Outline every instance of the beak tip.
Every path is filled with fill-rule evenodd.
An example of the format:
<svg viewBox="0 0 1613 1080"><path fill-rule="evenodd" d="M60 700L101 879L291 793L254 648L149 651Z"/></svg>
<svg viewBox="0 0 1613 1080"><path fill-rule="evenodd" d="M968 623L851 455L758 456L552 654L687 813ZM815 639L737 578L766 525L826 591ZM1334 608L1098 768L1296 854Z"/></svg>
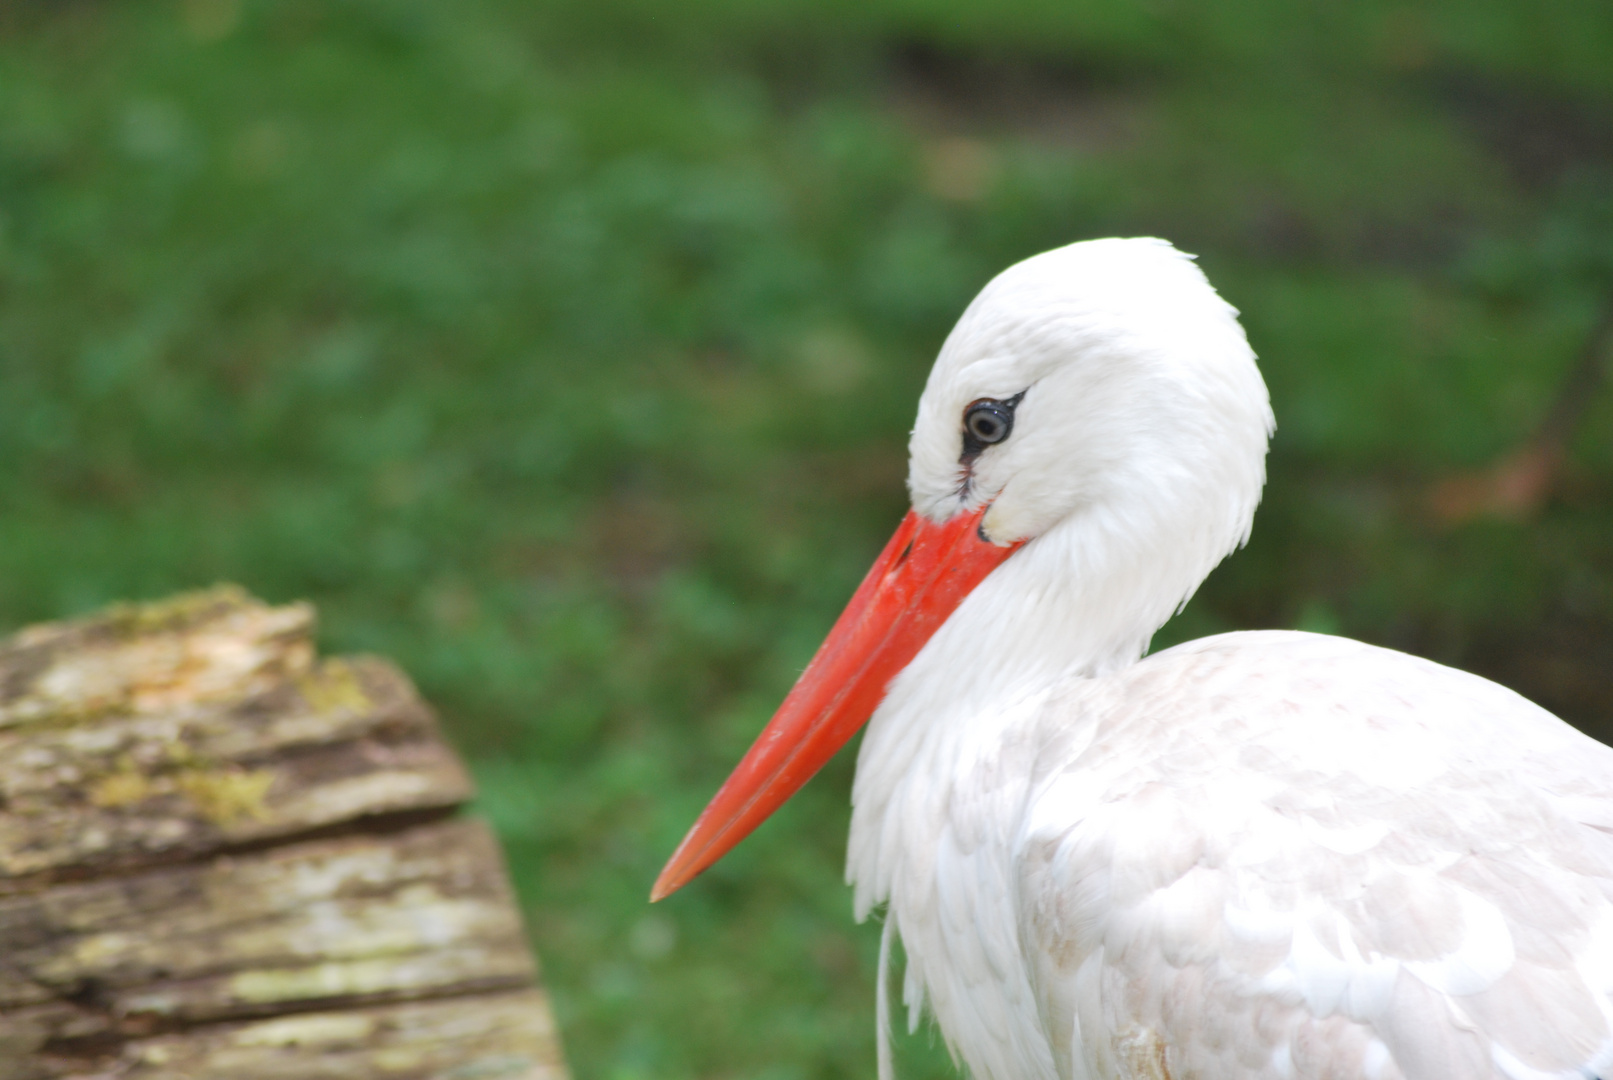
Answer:
<svg viewBox="0 0 1613 1080"><path fill-rule="evenodd" d="M687 876L674 873L674 866L670 864L662 870L653 885L649 895L649 903L657 903L680 889L688 880Z"/></svg>

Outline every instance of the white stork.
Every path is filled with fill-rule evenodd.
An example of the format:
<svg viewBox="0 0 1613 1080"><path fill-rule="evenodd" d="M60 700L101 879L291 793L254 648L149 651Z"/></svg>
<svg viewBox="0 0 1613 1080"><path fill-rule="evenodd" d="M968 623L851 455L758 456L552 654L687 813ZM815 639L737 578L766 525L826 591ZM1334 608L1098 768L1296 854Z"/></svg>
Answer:
<svg viewBox="0 0 1613 1080"><path fill-rule="evenodd" d="M1517 695L1471 674L1339 637L1276 631L1220 634L1142 658L1152 635L1250 531L1273 421L1266 390L1239 322L1191 261L1162 240L1113 239L1074 244L1016 264L986 286L946 341L922 397L909 449L912 509L780 710L683 842L654 888L658 900L707 868L798 788L871 716L857 767L848 864L859 919L887 904L880 999L892 931L906 944L905 1000L914 1025L927 1002L953 1052L979 1080L1255 1080L1587 1080L1613 1077L1613 752ZM882 1030L881 1074L891 1070Z"/></svg>

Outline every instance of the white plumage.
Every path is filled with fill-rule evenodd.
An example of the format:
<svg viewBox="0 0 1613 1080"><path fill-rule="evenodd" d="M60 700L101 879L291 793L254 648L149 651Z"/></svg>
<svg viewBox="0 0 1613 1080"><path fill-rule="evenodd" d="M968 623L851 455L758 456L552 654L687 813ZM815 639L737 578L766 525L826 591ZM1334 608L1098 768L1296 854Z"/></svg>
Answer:
<svg viewBox="0 0 1613 1080"><path fill-rule="evenodd" d="M1250 531L1273 422L1265 388L1237 319L1188 258L1160 240L1103 240L1067 246L1012 267L986 286L944 345L922 398L910 446L911 514L783 708L663 872L654 895L663 897L709 865L807 777L874 710L858 761L848 862L858 918L886 906L880 1002L893 932L908 954L903 990L911 1025L928 1006L953 1052L979 1080L1578 1080L1613 1077L1613 752L1508 690L1469 674L1341 638L1289 632L1236 633L1199 640L1141 660L1150 637ZM969 417L985 406L987 436L970 443Z"/></svg>
<svg viewBox="0 0 1613 1080"><path fill-rule="evenodd" d="M1163 242L1110 240L1073 245L1018 264L987 286L946 343L925 391L912 441L911 489L917 510L935 519L987 502L989 535L1032 539L972 592L895 682L872 720L859 757L848 865L860 918L882 903L908 954L904 993L912 1024L927 1002L949 1045L979 1080L1039 1078L1581 1080L1613 1072L1613 752L1506 689L1440 665L1340 638L1289 632L1235 633L1196 641L1138 661L1149 637L1246 535L1262 481L1270 407L1241 329L1193 264ZM970 400L1026 392L1011 438L980 455L966 500L959 497L959 415Z"/></svg>

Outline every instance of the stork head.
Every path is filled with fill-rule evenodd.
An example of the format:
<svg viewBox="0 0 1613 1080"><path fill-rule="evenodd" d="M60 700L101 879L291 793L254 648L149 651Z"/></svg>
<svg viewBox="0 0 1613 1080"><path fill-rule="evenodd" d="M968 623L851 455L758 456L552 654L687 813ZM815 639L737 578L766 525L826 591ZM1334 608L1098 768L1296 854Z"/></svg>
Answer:
<svg viewBox="0 0 1613 1080"><path fill-rule="evenodd" d="M1217 560L1245 538L1264 479L1264 456L1273 421L1267 393L1234 309L1219 297L1189 256L1156 239L1107 239L1073 244L1028 259L1002 272L974 299L945 343L924 390L910 444L909 486L915 511L934 522L985 508L980 531L997 545L1035 538L1065 519L1109 515L1182 518L1158 526L1213 533Z"/></svg>
<svg viewBox="0 0 1613 1080"><path fill-rule="evenodd" d="M1273 423L1268 397L1234 309L1221 300L1192 261L1163 240L1109 239L1074 244L1025 260L994 278L971 304L943 346L921 399L910 443L909 486L913 507L776 715L690 831L655 884L652 900L668 895L716 861L809 779L870 718L890 683L987 576L1029 571L1031 555L1009 558L1026 543L1037 548L1037 570L1052 556L1070 575L1127 564L1093 558L1093 552L1129 555L1131 576L1145 580L1129 593L1141 645L1222 558L1246 538L1264 479L1264 454ZM1021 572L1027 590L1044 584Z"/></svg>

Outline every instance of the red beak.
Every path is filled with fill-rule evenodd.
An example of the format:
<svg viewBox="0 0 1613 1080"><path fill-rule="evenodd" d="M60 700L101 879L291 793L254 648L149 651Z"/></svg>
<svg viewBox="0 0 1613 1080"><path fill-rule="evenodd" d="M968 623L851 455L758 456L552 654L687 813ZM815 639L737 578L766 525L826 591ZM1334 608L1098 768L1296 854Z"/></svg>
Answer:
<svg viewBox="0 0 1613 1080"><path fill-rule="evenodd" d="M718 861L810 779L869 719L895 675L902 670L975 586L1020 545L996 546L979 537L984 508L937 525L910 510L810 663L763 732L692 827L659 876L650 894L653 902L671 894Z"/></svg>

